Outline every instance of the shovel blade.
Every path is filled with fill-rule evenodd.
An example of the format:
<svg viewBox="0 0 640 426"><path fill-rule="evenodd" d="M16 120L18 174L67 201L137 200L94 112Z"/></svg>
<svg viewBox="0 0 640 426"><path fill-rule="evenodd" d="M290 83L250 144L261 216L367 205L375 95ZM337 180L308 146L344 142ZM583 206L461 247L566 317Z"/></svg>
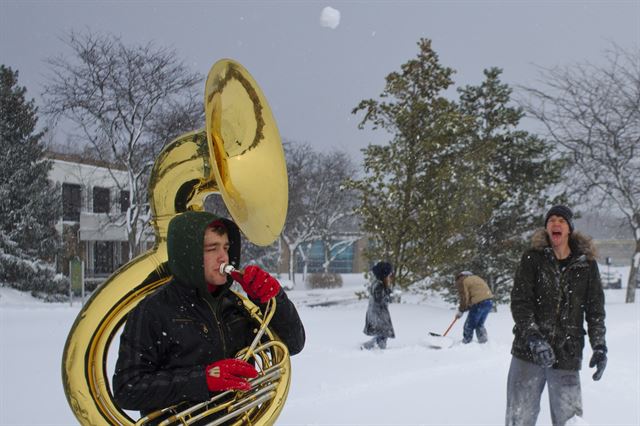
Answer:
<svg viewBox="0 0 640 426"><path fill-rule="evenodd" d="M450 338L437 333L429 332L426 341L428 347L435 349L442 349L451 347L454 343L453 339Z"/></svg>

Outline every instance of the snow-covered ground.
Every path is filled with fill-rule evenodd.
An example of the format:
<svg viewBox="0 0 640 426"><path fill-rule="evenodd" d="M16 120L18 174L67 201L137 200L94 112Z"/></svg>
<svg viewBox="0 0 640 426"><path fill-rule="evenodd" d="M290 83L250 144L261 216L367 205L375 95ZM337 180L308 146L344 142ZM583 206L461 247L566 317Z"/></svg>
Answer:
<svg viewBox="0 0 640 426"><path fill-rule="evenodd" d="M490 315L487 323L490 339L488 344L455 344L451 348L438 350L427 347L428 331L443 333L453 318L455 308L434 296L424 299L405 294L402 304L393 304L390 308L397 338L390 340L388 350L362 351L358 346L367 339L362 333L367 301L355 298L354 292L363 288L364 278L360 275L347 275L343 289L333 290L292 290L287 293L297 305L307 331L307 345L301 354L292 357L292 382L288 399L278 421L278 425L504 425L506 379L510 357L512 319L507 305L498 306L498 312ZM73 425L77 423L67 404L61 381L61 355L68 332L80 308L80 304L45 304L8 288L0 288L0 425ZM625 290L606 290L609 362L602 381L591 381L592 370L585 365L592 352L586 348L582 381L584 417L573 424L604 425L640 425L640 299L634 304L624 304ZM538 424L551 424L545 392ZM458 321L449 334L460 340L462 323Z"/></svg>

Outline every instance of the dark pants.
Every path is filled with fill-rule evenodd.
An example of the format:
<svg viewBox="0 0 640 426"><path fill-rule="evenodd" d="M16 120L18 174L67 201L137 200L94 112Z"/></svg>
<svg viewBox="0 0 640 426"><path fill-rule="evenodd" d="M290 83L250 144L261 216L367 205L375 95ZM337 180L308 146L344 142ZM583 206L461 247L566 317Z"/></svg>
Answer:
<svg viewBox="0 0 640 426"><path fill-rule="evenodd" d="M541 394L547 384L553 426L561 426L575 416L583 416L579 371L564 370L542 367L536 364L513 357L511 363L508 375L507 392L507 407L505 425L510 426L535 426L540 409Z"/></svg>
<svg viewBox="0 0 640 426"><path fill-rule="evenodd" d="M493 306L492 300L488 299L471 306L464 325L463 332L463 343L468 343L472 341L474 329L475 330L479 343L484 343L488 340L487 332L484 326L487 317Z"/></svg>

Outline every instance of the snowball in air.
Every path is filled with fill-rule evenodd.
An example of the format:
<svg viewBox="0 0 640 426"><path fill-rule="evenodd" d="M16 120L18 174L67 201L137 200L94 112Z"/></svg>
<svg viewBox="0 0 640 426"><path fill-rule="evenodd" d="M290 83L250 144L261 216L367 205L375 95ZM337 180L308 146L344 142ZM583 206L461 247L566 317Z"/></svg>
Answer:
<svg viewBox="0 0 640 426"><path fill-rule="evenodd" d="M320 22L321 26L330 28L335 29L339 25L340 21L340 12L332 7L326 6L322 11L320 18Z"/></svg>

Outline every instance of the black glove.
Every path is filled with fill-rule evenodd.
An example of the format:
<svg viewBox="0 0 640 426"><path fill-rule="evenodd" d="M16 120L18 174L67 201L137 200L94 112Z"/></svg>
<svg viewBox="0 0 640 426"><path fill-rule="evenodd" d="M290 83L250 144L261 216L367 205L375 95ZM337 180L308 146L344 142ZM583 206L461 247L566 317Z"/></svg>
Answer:
<svg viewBox="0 0 640 426"><path fill-rule="evenodd" d="M533 356L533 359L535 363L543 367L551 367L555 362L555 356L552 348L547 341L542 338L537 336L534 336L529 338L528 342L529 348Z"/></svg>
<svg viewBox="0 0 640 426"><path fill-rule="evenodd" d="M598 381L602 376L606 367L607 363L607 348L603 345L599 345L594 348L592 356L588 366L591 368L596 367L596 371L592 377L594 381Z"/></svg>

